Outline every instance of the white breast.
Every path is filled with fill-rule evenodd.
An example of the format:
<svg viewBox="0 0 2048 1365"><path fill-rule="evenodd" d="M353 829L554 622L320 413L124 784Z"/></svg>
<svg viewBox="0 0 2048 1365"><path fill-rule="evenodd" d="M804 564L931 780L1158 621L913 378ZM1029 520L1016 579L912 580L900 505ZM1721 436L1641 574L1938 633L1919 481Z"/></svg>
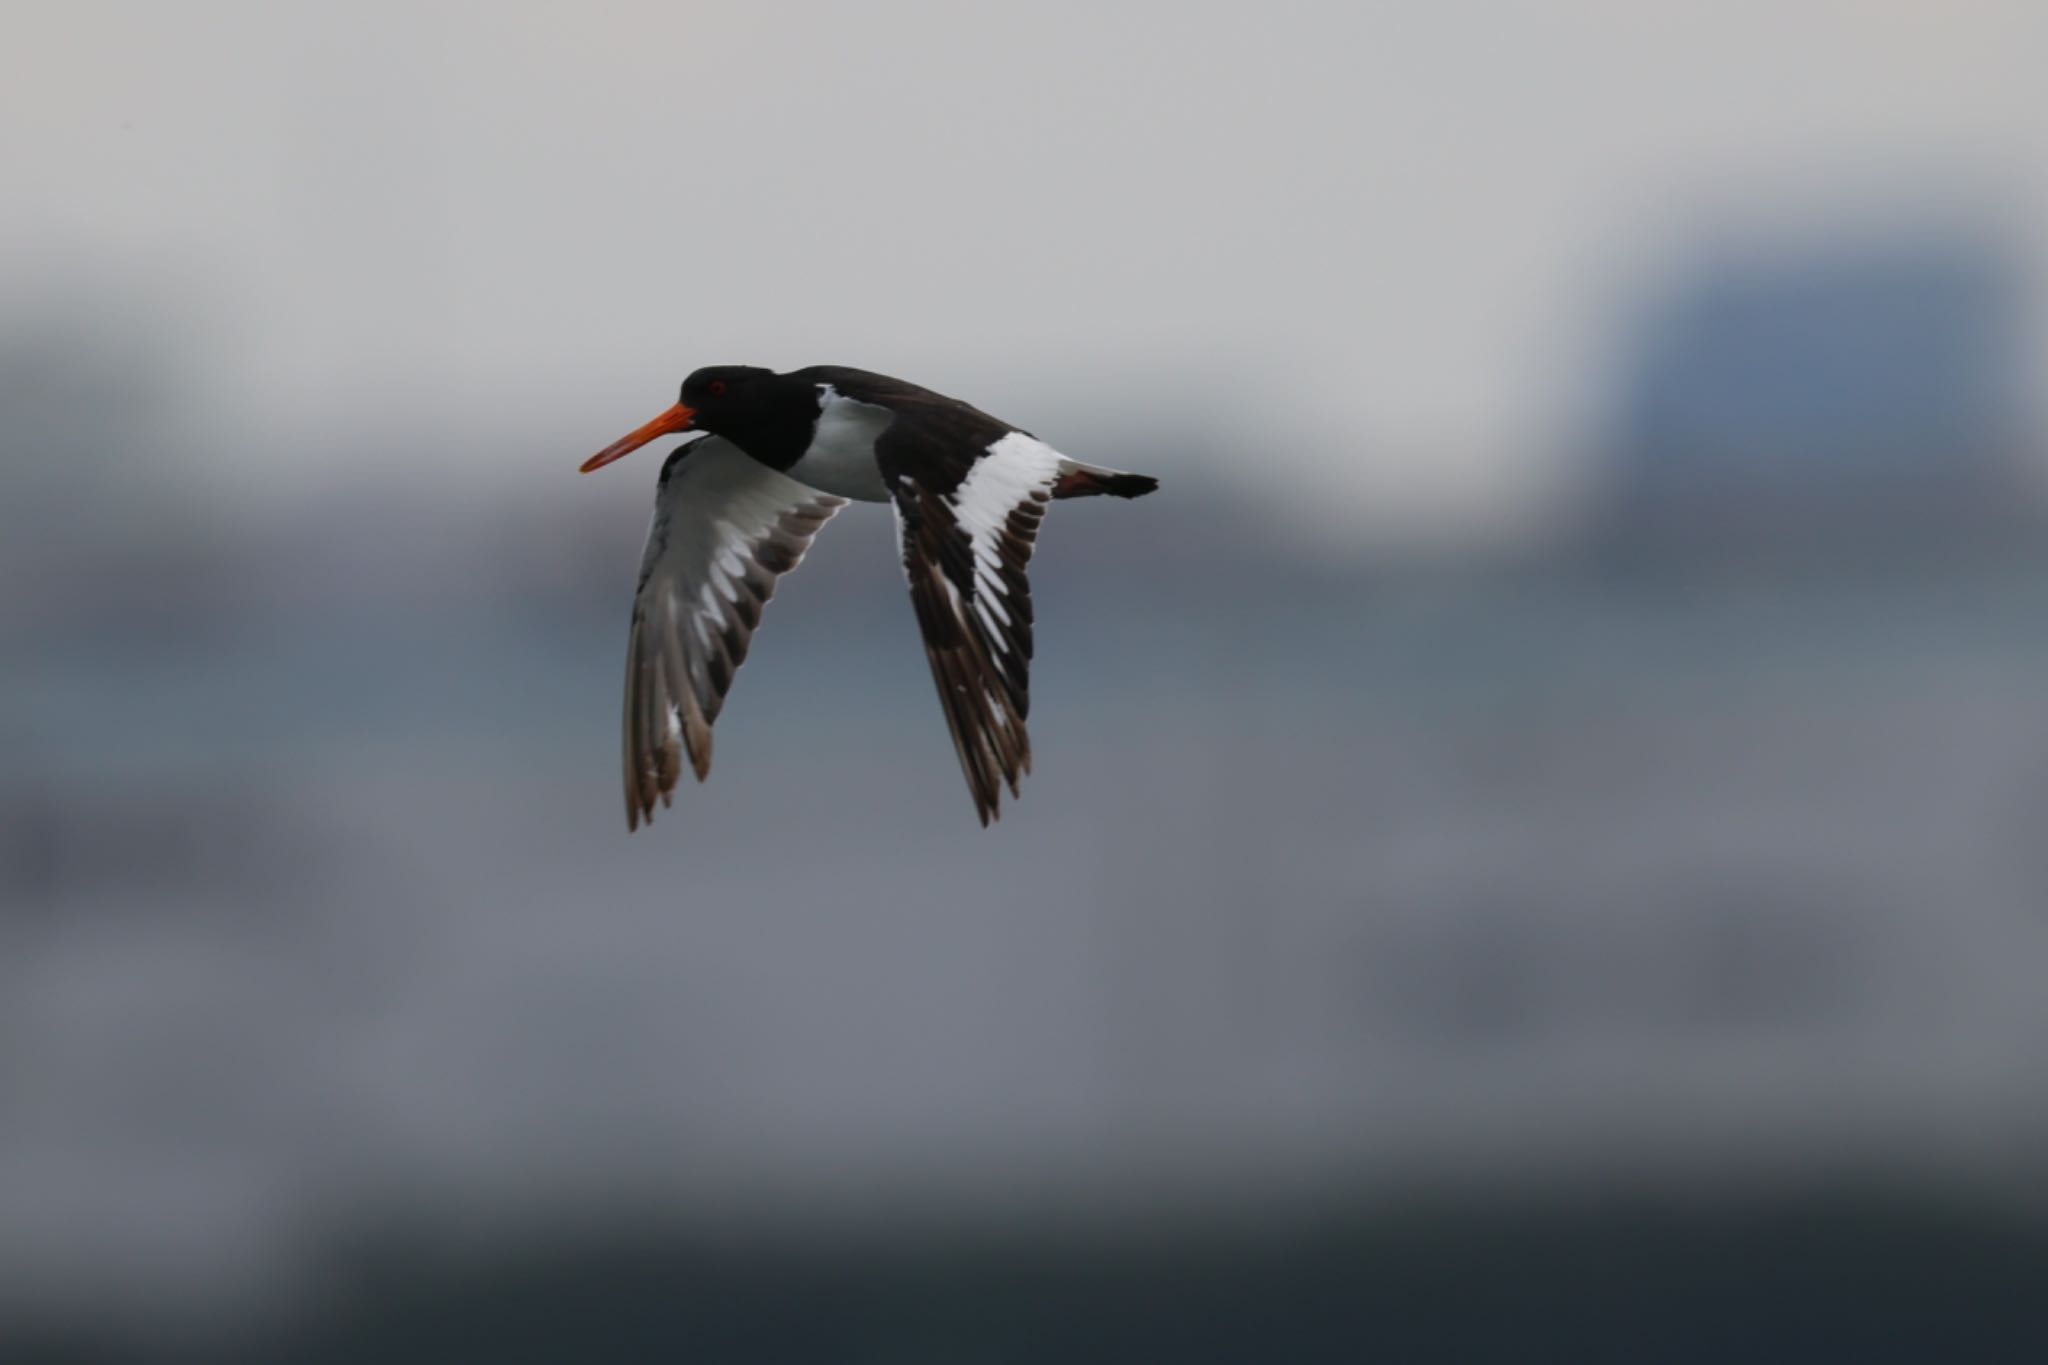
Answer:
<svg viewBox="0 0 2048 1365"><path fill-rule="evenodd" d="M821 408L811 445L788 471L789 476L816 490L855 500L878 502L889 499L876 459L874 443L894 418L891 410L845 397L827 383L819 387Z"/></svg>

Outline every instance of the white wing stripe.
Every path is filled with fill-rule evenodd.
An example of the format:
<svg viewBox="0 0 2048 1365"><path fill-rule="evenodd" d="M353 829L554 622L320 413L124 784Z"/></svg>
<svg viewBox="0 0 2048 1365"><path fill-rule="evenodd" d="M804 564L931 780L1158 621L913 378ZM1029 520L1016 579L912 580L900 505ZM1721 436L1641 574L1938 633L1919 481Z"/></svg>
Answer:
<svg viewBox="0 0 2048 1365"><path fill-rule="evenodd" d="M1058 480L1062 456L1050 446L1020 432L1010 432L991 445L983 456L976 460L950 499L962 528L968 533L979 580L994 580L993 591L1000 595L1001 556L998 542L1012 511L1038 489L1048 489Z"/></svg>

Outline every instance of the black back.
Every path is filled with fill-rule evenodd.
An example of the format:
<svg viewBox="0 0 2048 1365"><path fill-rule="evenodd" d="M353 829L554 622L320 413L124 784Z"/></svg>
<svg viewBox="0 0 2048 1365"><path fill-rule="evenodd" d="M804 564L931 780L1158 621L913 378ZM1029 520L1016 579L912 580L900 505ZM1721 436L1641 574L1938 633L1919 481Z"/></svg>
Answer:
<svg viewBox="0 0 2048 1365"><path fill-rule="evenodd" d="M936 493L951 493L965 477L974 460L1004 435L1021 430L964 402L898 379L849 367L815 366L792 372L787 378L801 379L810 385L829 384L843 396L894 411L898 417L876 442L877 456L889 467L913 472L922 486Z"/></svg>

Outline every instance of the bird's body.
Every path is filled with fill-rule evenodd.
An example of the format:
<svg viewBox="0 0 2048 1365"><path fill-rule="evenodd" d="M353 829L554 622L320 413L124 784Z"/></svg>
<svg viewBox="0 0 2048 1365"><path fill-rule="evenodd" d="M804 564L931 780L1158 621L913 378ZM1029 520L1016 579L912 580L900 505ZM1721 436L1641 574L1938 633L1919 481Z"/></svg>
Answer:
<svg viewBox="0 0 2048 1365"><path fill-rule="evenodd" d="M749 367L716 367L689 376L678 405L585 463L592 470L665 433L694 430L711 433L674 451L663 467L636 595L629 643L625 708L625 784L630 828L670 800L686 753L700 781L710 771L710 729L778 577L796 566L816 533L847 500L890 502L896 514L903 566L947 720L983 825L997 814L1001 785L1015 792L1031 761L1026 725L1032 613L1025 571L1045 505L1052 499L1104 494L1134 498L1154 489L1157 480L1083 464L995 417L916 385L854 368L823 366L781 374Z"/></svg>
<svg viewBox="0 0 2048 1365"><path fill-rule="evenodd" d="M880 471L875 445L893 421L891 410L841 394L832 384L819 385L819 413L810 443L786 473L810 487L848 499L871 502L886 502L889 496Z"/></svg>

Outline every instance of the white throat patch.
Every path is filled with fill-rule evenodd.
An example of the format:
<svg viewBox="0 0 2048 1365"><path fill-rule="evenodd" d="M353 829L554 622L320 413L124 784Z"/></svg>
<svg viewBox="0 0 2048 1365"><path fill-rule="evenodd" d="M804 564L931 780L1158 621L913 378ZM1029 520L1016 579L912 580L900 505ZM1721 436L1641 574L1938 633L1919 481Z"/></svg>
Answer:
<svg viewBox="0 0 2048 1365"><path fill-rule="evenodd" d="M874 444L895 418L889 409L845 397L829 384L819 384L820 410L811 444L787 473L813 489L851 499L874 502L889 500L875 456Z"/></svg>

